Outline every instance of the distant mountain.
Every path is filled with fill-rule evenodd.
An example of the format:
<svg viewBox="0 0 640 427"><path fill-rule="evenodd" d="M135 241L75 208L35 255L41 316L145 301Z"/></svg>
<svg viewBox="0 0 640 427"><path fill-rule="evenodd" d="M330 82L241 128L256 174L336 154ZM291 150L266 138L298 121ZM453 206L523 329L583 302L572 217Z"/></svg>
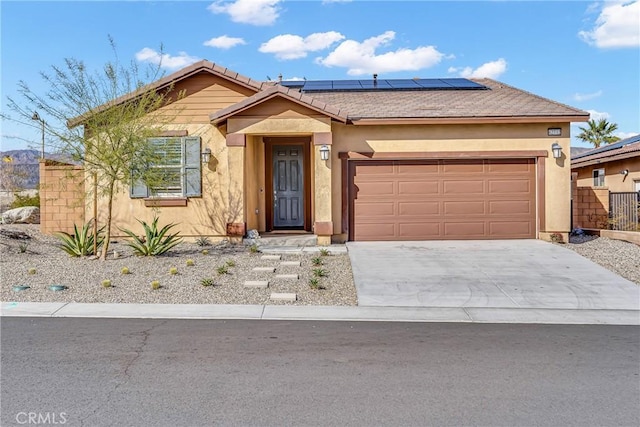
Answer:
<svg viewBox="0 0 640 427"><path fill-rule="evenodd" d="M593 147L574 147L572 146L570 152L571 150L571 158L584 152L594 149Z"/></svg>
<svg viewBox="0 0 640 427"><path fill-rule="evenodd" d="M39 161L41 156L41 152L36 150L26 149L28 150L16 150L0 151L0 190L33 189L38 187L39 181ZM45 153L45 158L66 162L66 156L56 153Z"/></svg>

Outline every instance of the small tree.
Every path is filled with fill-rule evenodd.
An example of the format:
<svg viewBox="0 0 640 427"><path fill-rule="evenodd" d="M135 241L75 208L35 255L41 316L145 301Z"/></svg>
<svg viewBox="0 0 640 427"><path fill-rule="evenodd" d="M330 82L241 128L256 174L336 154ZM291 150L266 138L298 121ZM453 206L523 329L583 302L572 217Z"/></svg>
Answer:
<svg viewBox="0 0 640 427"><path fill-rule="evenodd" d="M581 133L576 136L578 139L591 144L596 148L600 147L602 143L609 144L619 141L619 137L612 135L618 128L617 124L609 122L604 118L597 121L593 119L589 120L587 128L580 127Z"/></svg>
<svg viewBox="0 0 640 427"><path fill-rule="evenodd" d="M82 61L71 58L64 59L64 66L52 66L50 72L41 72L41 76L48 89L45 94L35 93L23 80L18 84L22 103L9 97L9 108L25 120L30 119L35 111L48 117L45 130L58 142L58 151L71 155L74 160L82 162L88 179L96 177L98 195L106 200L105 238L101 258L105 260L110 239L114 195L128 186L134 180L162 179L157 173L153 177L149 175L147 166L157 161L156 155L148 141L149 136L156 135L172 122L177 113L176 109L163 108L181 96L173 93L173 87L169 85L160 89L152 88L147 85L158 79L161 73L161 64L150 66L142 73L134 61L124 65L120 63L113 40L108 38L116 59L104 64L102 69L90 72Z"/></svg>

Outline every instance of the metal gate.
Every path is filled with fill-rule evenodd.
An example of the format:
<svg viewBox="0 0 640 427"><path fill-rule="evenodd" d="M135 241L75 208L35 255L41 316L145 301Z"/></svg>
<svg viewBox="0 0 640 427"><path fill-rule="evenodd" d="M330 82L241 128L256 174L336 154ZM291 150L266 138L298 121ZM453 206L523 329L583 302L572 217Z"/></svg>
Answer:
<svg viewBox="0 0 640 427"><path fill-rule="evenodd" d="M610 192L609 197L609 220L611 225L611 229L623 231L636 231L640 230L638 220L638 216L640 208L639 201L639 192Z"/></svg>

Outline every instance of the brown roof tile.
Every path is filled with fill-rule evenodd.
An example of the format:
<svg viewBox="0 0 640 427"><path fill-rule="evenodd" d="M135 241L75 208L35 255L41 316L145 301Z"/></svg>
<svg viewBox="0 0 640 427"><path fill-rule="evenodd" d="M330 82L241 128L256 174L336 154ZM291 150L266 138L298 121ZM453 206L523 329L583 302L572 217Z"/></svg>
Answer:
<svg viewBox="0 0 640 427"><path fill-rule="evenodd" d="M450 118L486 118L509 117L538 117L543 116L581 118L585 121L590 117L587 112L550 100L490 79L472 79L490 89L488 90L457 90L389 91L316 92L308 93L313 98L347 111L350 120L367 119Z"/></svg>
<svg viewBox="0 0 640 427"><path fill-rule="evenodd" d="M572 159L571 164L572 168L578 168L591 165L604 163L609 161L613 161L633 157L640 157L640 141L636 141L621 146L617 148L609 149L606 146L595 149L593 154L589 154L589 151L580 154L578 158ZM624 140L620 142L624 144ZM639 135L635 137L637 139Z"/></svg>

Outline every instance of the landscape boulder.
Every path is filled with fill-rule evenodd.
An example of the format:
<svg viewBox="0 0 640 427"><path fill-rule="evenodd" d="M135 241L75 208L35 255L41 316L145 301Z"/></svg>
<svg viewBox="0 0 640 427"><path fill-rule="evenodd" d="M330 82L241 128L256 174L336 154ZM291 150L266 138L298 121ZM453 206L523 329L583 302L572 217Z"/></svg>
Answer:
<svg viewBox="0 0 640 427"><path fill-rule="evenodd" d="M15 224L19 223L34 224L40 224L40 211L39 207L29 206L12 209L7 211L2 214L2 222L5 224Z"/></svg>

